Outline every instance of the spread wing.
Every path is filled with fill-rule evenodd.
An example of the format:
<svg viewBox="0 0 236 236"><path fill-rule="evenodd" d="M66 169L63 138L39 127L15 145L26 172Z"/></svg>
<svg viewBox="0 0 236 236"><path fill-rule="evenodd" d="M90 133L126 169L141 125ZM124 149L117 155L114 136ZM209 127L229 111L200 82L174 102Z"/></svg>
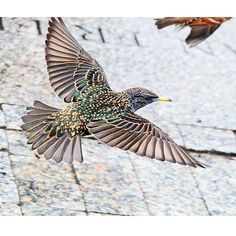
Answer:
<svg viewBox="0 0 236 236"><path fill-rule="evenodd" d="M191 47L196 45L202 42L203 41L216 31L216 30L220 25L220 24L218 25L213 25L195 26L191 26L191 31L187 38L185 40L187 44L191 45Z"/></svg>
<svg viewBox="0 0 236 236"><path fill-rule="evenodd" d="M52 17L50 22L49 20L49 25L47 37L45 50L46 56L47 67L49 75L49 79L52 87L59 97L63 98L65 102L70 102L75 101L81 95L85 93L96 86L98 86L102 89L110 89L110 88L107 82L106 76L102 68L95 59L94 59L82 48L69 31L61 18L56 19Z"/></svg>
<svg viewBox="0 0 236 236"><path fill-rule="evenodd" d="M163 161L167 161L184 165L188 165L194 167L205 167L203 164L193 158L188 154L180 147L171 140L168 135L159 128L147 120L135 114L128 113L130 114L124 114L114 118L110 119L100 119L92 122L87 125L90 132L98 139L112 147L117 147L124 150L128 150L137 154L141 156L146 156L153 159L154 158Z"/></svg>

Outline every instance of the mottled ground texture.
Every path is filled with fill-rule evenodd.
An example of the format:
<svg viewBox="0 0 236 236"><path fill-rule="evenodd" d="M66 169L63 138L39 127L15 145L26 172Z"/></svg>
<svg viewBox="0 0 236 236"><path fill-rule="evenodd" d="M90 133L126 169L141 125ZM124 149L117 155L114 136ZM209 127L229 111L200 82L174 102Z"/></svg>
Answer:
<svg viewBox="0 0 236 236"><path fill-rule="evenodd" d="M84 140L83 145L85 161L83 165L77 164L70 166L39 159L26 143L26 134L20 130L21 122L20 118L25 112L25 106L31 105L33 100L39 100L52 106L61 107L66 106L54 93L49 83L44 56L44 43L48 18L2 18L0 24L0 215L236 215L236 142L236 66L236 20L234 19L224 24L205 42L194 48L189 48L184 42L188 29L178 32L172 27L159 31L155 28L153 18L69 18L64 21L84 48L96 58L103 67L108 77L111 87L117 90L140 86L148 88L159 94L174 99L173 103L152 104L137 112L162 127L179 144L189 149L194 157L211 166L206 169L196 169L152 160L100 144L93 140Z"/></svg>

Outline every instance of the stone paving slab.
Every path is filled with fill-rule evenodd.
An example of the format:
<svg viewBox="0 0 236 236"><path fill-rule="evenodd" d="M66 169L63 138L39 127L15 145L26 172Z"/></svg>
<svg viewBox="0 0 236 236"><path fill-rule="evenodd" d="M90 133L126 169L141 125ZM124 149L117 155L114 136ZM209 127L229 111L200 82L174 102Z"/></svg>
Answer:
<svg viewBox="0 0 236 236"><path fill-rule="evenodd" d="M23 214L29 216L86 216L86 213L82 211L74 210L66 208L59 208L51 207L50 205L45 207L32 207L31 203L30 205L24 204L22 207Z"/></svg>
<svg viewBox="0 0 236 236"><path fill-rule="evenodd" d="M136 156L132 156L132 161L134 165L138 178L141 184L148 207L152 215L209 215L209 214L205 206L195 182L190 167L182 166L176 166L170 163L155 161L149 159L143 158L137 158ZM194 168L193 172L196 170Z"/></svg>
<svg viewBox="0 0 236 236"><path fill-rule="evenodd" d="M49 207L63 209L82 211L86 210L85 209L83 198L82 194L79 187L76 183L72 174L71 167L63 165L56 165L56 163L48 162L42 159L38 160L32 157L11 155L10 158L11 159L13 172L18 189L21 203L22 211L26 208L26 212L31 212L31 215L35 209L37 213L41 208L45 208Z"/></svg>
<svg viewBox="0 0 236 236"><path fill-rule="evenodd" d="M201 150L210 151L217 151L227 153L232 153L236 154L236 140L235 136L233 132L228 130L224 130L208 128L197 127L184 125L181 125L180 128L181 134L185 143L185 146L188 148L201 151Z"/></svg>
<svg viewBox="0 0 236 236"><path fill-rule="evenodd" d="M6 123L5 123L5 117L4 117L4 114L3 112L2 109L0 109L0 127L5 127ZM1 108L1 107L0 107Z"/></svg>
<svg viewBox="0 0 236 236"><path fill-rule="evenodd" d="M92 212L87 214L90 216L121 216L119 215L108 214L100 213L96 213Z"/></svg>
<svg viewBox="0 0 236 236"><path fill-rule="evenodd" d="M12 203L16 204L19 203L19 199L17 190L17 186L14 179L12 172L11 165L8 155L8 153L4 152L0 152L0 205L2 205L2 203L7 203L12 204Z"/></svg>
<svg viewBox="0 0 236 236"><path fill-rule="evenodd" d="M2 109L5 115L6 124L6 128L9 129L21 130L20 126L22 125L22 121L21 118L26 112L26 108L22 106L13 105L3 104L2 105Z"/></svg>
<svg viewBox="0 0 236 236"><path fill-rule="evenodd" d="M0 129L0 150L7 150L8 148L8 144L7 140L6 131L4 129Z"/></svg>
<svg viewBox="0 0 236 236"><path fill-rule="evenodd" d="M0 203L0 210L1 216L20 216L22 215L20 207L16 204L12 203Z"/></svg>
<svg viewBox="0 0 236 236"><path fill-rule="evenodd" d="M9 152L12 154L19 155L23 155L32 156L33 153L36 153L31 150L29 145L27 145L27 138L26 140L27 135L25 132L12 130L6 130L6 134L9 145Z"/></svg>
<svg viewBox="0 0 236 236"><path fill-rule="evenodd" d="M96 212L125 215L145 215L149 214L145 204L144 198L131 163L129 159L126 157L125 153L120 150L116 149L115 150L102 144L93 144L94 142L90 140L83 141L83 151L85 160L83 165L76 165L76 173L79 181L80 181L84 195L85 204L88 212Z"/></svg>
<svg viewBox="0 0 236 236"><path fill-rule="evenodd" d="M211 167L204 170L198 168L196 171L192 171L195 178L198 184L199 189L203 198L204 198L207 205L209 211L211 215L236 215L236 207L235 209L236 201L236 180L235 182L236 176L236 161L223 156L210 155L205 154L197 155L203 158L204 162L208 164ZM193 154L194 157L198 156Z"/></svg>

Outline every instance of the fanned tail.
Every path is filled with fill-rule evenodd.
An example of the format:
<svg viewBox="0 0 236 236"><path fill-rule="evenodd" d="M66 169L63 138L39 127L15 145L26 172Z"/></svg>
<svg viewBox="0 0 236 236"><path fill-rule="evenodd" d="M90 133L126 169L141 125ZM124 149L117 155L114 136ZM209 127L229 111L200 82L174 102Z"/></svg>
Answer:
<svg viewBox="0 0 236 236"><path fill-rule="evenodd" d="M53 159L58 163L62 161L72 164L74 160L81 162L83 161L82 151L81 144L81 139L79 135L70 138L67 132L60 129L55 125L55 116L59 110L59 109L46 105L38 101L35 101L32 107L27 107L27 115L23 116L22 119L24 123L21 127L23 130L28 132L29 134L27 138L28 140L27 144L32 145L32 150L36 149L39 155L43 155L47 159Z"/></svg>

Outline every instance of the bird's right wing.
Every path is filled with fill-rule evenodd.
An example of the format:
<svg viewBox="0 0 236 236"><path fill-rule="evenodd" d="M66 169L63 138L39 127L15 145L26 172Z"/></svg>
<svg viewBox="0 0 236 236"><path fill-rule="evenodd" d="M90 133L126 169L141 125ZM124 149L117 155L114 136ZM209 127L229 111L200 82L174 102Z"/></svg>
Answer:
<svg viewBox="0 0 236 236"><path fill-rule="evenodd" d="M65 102L70 102L75 101L80 95L84 94L91 89L95 88L97 85L102 90L106 89L110 90L105 73L102 68L95 59L94 59L82 48L69 31L61 18L56 19L52 17L50 22L49 20L49 25L45 49L47 66L49 75L49 79L52 87L59 97L63 98Z"/></svg>
<svg viewBox="0 0 236 236"><path fill-rule="evenodd" d="M191 26L191 31L187 38L186 38L185 42L191 46L191 47L195 46L203 41L216 31L216 30L220 25L220 24L218 25L207 25L199 26L201 25L195 26Z"/></svg>
<svg viewBox="0 0 236 236"><path fill-rule="evenodd" d="M117 147L124 150L128 150L137 154L141 156L146 156L150 158L154 158L163 161L167 161L177 163L184 165L188 165L194 167L205 167L203 164L193 158L185 151L171 140L167 134L158 127L153 124L147 120L133 113L127 113L114 118L108 119L102 119L96 120L88 124L87 126L91 134L104 143L108 145L113 147Z"/></svg>

